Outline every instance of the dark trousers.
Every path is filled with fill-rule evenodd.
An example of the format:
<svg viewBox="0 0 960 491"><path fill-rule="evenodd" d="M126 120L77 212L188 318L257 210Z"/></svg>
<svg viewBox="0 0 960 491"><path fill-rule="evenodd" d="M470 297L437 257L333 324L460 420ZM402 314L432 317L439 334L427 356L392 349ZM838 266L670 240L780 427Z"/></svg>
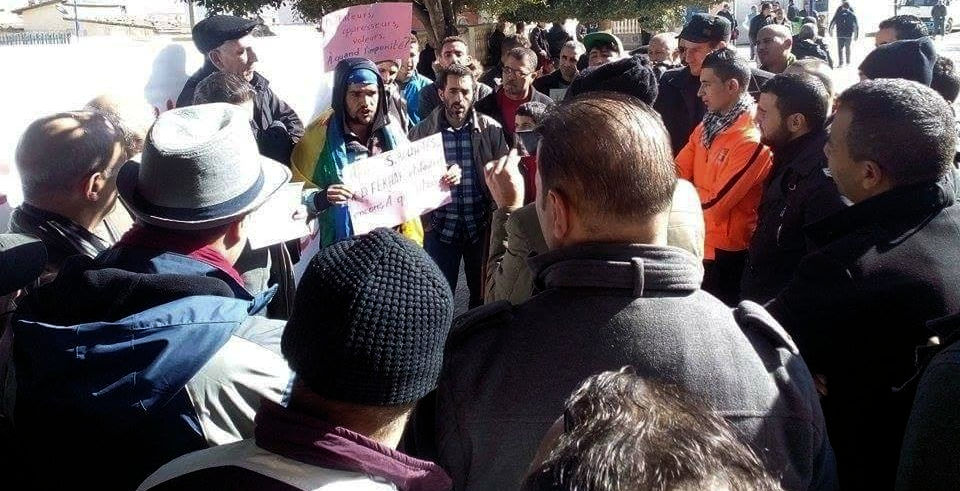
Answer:
<svg viewBox="0 0 960 491"><path fill-rule="evenodd" d="M837 37L838 47L838 53L839 65L842 66L845 62L850 65L851 61L851 53L852 37ZM843 56L846 55L846 58Z"/></svg>
<svg viewBox="0 0 960 491"><path fill-rule="evenodd" d="M483 305L482 278L482 271L484 260L484 243L482 236L473 243L462 243L452 244L441 241L436 231L430 231L425 234L424 241L424 248L437 265L447 280L454 294L456 294L461 260L463 260L465 275L469 292L469 308L473 308Z"/></svg>
<svg viewBox="0 0 960 491"><path fill-rule="evenodd" d="M940 35L941 37L946 35L945 28L945 18L938 18L934 20L934 31L933 36Z"/></svg>
<svg viewBox="0 0 960 491"><path fill-rule="evenodd" d="M715 259L704 261L704 267L705 271L702 289L713 295L729 306L734 307L740 302L741 283L748 254L747 250L732 252L717 249L715 253Z"/></svg>

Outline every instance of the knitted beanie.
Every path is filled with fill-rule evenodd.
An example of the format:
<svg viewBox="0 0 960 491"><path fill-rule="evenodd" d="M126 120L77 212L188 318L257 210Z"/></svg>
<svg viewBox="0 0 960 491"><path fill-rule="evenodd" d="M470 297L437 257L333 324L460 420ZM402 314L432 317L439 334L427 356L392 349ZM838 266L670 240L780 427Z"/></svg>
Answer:
<svg viewBox="0 0 960 491"><path fill-rule="evenodd" d="M367 235L355 237L321 250L311 261L298 287L295 304L281 341L282 352L298 379L319 396L337 401L372 406L392 406L415 402L435 388L442 367L443 351L452 320L453 298L449 285L438 268L422 248L392 230L378 229Z"/></svg>
<svg viewBox="0 0 960 491"><path fill-rule="evenodd" d="M933 77L934 66L937 56L932 40L928 37L918 39L899 41L879 46L866 57L859 67L860 71L869 79L904 79L918 82L929 87Z"/></svg>
<svg viewBox="0 0 960 491"><path fill-rule="evenodd" d="M599 91L607 91L634 96L647 104L652 105L658 94L658 81L648 59L640 55L622 59L596 67L589 68L579 74L573 81L568 89L566 98L571 99L583 93Z"/></svg>

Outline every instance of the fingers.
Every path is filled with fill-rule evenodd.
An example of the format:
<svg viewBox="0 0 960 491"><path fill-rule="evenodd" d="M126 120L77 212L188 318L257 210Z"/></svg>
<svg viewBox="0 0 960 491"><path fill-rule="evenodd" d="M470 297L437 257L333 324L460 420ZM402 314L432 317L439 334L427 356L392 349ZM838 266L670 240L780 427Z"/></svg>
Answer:
<svg viewBox="0 0 960 491"><path fill-rule="evenodd" d="M345 185L336 184L328 187L326 195L329 202L333 204L342 204L344 203L353 197L352 191Z"/></svg>

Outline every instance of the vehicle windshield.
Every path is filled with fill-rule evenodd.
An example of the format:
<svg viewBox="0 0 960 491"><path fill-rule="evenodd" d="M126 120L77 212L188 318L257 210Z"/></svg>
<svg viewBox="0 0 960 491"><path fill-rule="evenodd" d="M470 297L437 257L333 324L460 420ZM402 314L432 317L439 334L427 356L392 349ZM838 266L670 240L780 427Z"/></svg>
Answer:
<svg viewBox="0 0 960 491"><path fill-rule="evenodd" d="M937 5L938 0L904 0L902 5L906 7L931 7Z"/></svg>

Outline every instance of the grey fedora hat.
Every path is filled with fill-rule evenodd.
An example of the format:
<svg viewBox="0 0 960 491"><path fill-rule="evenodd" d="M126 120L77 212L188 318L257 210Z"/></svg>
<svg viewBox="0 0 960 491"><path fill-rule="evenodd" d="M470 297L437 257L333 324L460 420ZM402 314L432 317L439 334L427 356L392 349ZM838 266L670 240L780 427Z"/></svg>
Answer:
<svg viewBox="0 0 960 491"><path fill-rule="evenodd" d="M130 160L118 171L117 184L120 197L136 217L146 223L167 229L196 230L211 228L229 223L255 209L290 180L290 170L281 164L260 155L245 110L223 102L178 108L162 113L148 133L140 162Z"/></svg>

